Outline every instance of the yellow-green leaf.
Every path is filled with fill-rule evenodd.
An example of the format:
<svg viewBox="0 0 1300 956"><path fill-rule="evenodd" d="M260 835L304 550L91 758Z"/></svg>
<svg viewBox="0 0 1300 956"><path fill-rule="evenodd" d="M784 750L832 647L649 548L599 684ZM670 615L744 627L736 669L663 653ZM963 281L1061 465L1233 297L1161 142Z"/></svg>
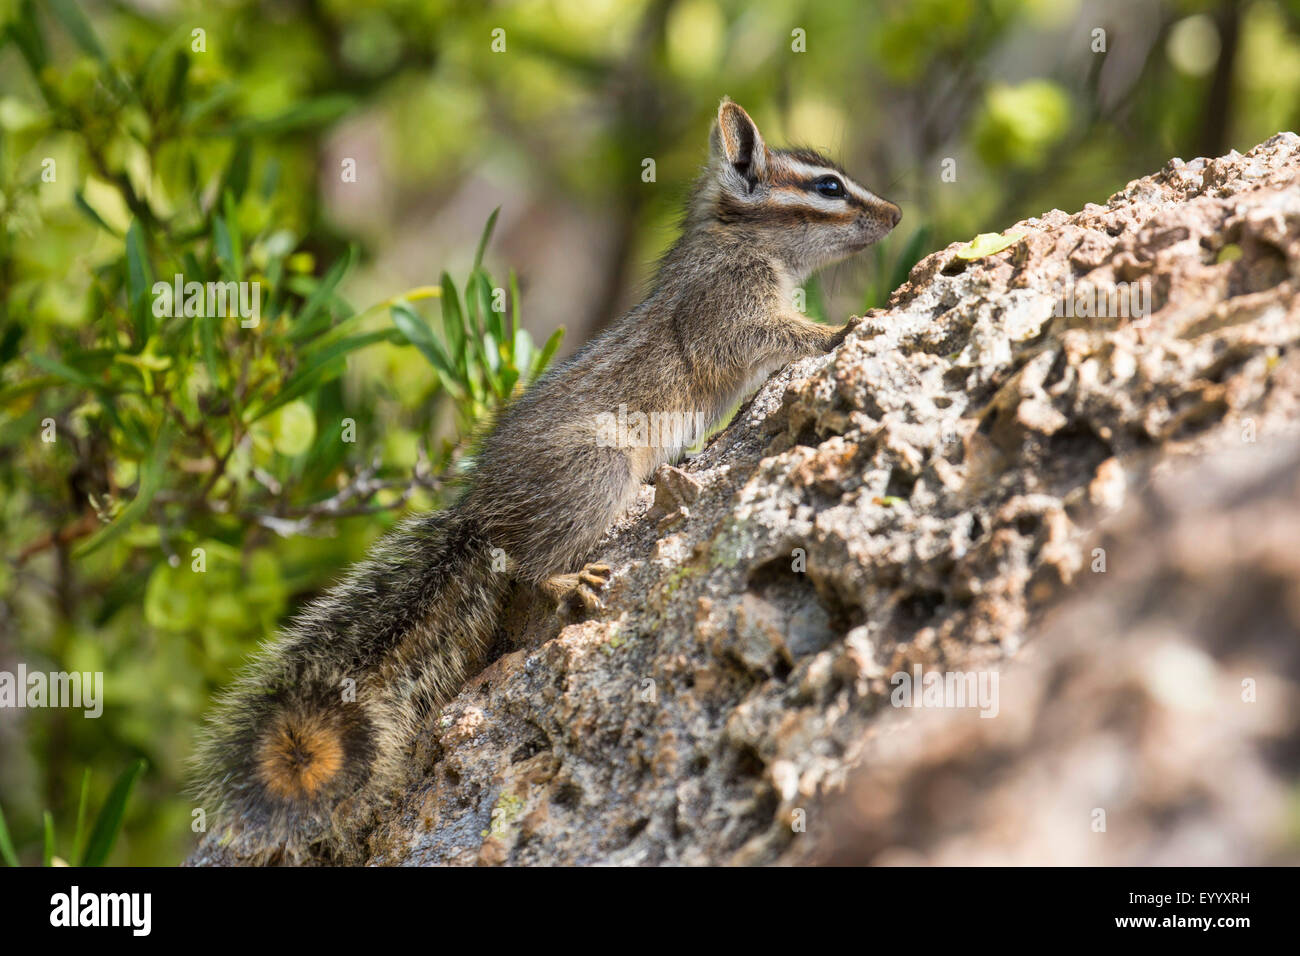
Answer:
<svg viewBox="0 0 1300 956"><path fill-rule="evenodd" d="M292 456L300 454L310 449L316 435L315 415L312 407L302 400L296 400L286 404L269 417L268 421L274 447L281 455Z"/></svg>
<svg viewBox="0 0 1300 956"><path fill-rule="evenodd" d="M956 256L961 259L972 260L983 258L1001 251L1015 244L1025 237L1026 233L1020 230L1011 230L1003 234L993 233L978 234L973 240L957 251Z"/></svg>

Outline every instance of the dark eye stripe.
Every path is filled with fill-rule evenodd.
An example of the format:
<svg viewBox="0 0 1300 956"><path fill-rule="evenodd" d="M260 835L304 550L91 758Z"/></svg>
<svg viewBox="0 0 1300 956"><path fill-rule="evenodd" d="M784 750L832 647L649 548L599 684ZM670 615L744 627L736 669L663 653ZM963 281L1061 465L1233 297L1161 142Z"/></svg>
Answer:
<svg viewBox="0 0 1300 956"><path fill-rule="evenodd" d="M841 185L842 193L828 198L840 199L850 207L856 209L868 209L868 204L858 197L855 193L849 192L842 177L833 177L828 174L811 179L803 179L794 177L787 174L774 177L773 186L778 189L785 189L803 192L818 192L814 184L826 179L835 178Z"/></svg>
<svg viewBox="0 0 1300 956"><path fill-rule="evenodd" d="M716 218L724 224L739 224L754 223L766 226L790 226L814 223L845 223L852 220L854 214L847 210L833 212L825 209L806 206L774 206L766 204L757 205L744 203L724 194L720 198L715 212Z"/></svg>

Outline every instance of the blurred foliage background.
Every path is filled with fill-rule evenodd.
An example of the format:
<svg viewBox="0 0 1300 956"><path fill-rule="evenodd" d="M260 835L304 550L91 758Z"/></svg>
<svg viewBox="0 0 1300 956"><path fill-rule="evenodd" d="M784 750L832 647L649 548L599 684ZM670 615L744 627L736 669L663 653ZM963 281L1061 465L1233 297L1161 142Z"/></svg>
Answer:
<svg viewBox="0 0 1300 956"><path fill-rule="evenodd" d="M0 662L0 670L103 671L106 703L99 720L70 709L0 710L0 799L19 858L40 862L47 822L68 831L89 805L114 804L113 781L147 760L109 862L175 864L196 839L181 782L197 719L249 650L328 583L406 509L438 507L466 456L466 435L547 360L565 326L562 356L634 303L674 233L678 209L703 158L709 122L723 93L745 104L771 141L819 147L905 210L903 226L874 252L833 269L811 289L811 310L834 320L881 303L920 254L1056 207L1073 211L1160 167L1170 156L1216 155L1295 127L1300 106L1300 13L1295 0L808 0L0 0ZM260 321L156 313L153 281L258 281ZM484 226L499 206L493 238L483 246Z"/></svg>

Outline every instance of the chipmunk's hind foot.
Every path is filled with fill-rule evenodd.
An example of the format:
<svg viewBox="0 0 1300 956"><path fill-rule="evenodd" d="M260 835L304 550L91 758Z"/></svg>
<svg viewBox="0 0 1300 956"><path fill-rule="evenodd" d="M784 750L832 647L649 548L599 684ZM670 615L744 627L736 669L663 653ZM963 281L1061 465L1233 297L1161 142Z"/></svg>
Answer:
<svg viewBox="0 0 1300 956"><path fill-rule="evenodd" d="M543 591L555 602L557 615L564 620L574 620L586 614L595 614L605 607L598 593L606 587L612 577L612 568L599 562L585 565L581 571L551 576L542 586Z"/></svg>

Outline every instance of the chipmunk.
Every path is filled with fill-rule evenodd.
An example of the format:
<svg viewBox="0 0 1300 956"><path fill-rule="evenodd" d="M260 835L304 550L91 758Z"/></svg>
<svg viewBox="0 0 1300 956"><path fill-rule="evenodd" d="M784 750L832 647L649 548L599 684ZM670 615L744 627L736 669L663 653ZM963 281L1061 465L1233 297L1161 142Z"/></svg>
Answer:
<svg viewBox="0 0 1300 956"><path fill-rule="evenodd" d="M582 564L607 528L632 503L645 479L701 436L682 436L674 447L610 443L597 421L619 409L692 414L709 427L775 370L793 360L830 351L848 332L811 321L792 309L792 292L812 271L864 249L898 225L901 209L856 183L833 162L810 150L771 148L746 110L724 97L709 137L709 160L688 201L682 236L664 257L650 295L566 362L545 374L508 407L482 445L468 488L450 510L413 517L375 545L371 553L262 651L221 702L198 746L196 795L203 805L219 807L221 829L240 855L264 862L296 862L313 851L338 860L403 779L405 753L425 719L453 697L467 678L483 667L512 586L533 587L562 610L595 613L612 571L603 564Z"/></svg>

